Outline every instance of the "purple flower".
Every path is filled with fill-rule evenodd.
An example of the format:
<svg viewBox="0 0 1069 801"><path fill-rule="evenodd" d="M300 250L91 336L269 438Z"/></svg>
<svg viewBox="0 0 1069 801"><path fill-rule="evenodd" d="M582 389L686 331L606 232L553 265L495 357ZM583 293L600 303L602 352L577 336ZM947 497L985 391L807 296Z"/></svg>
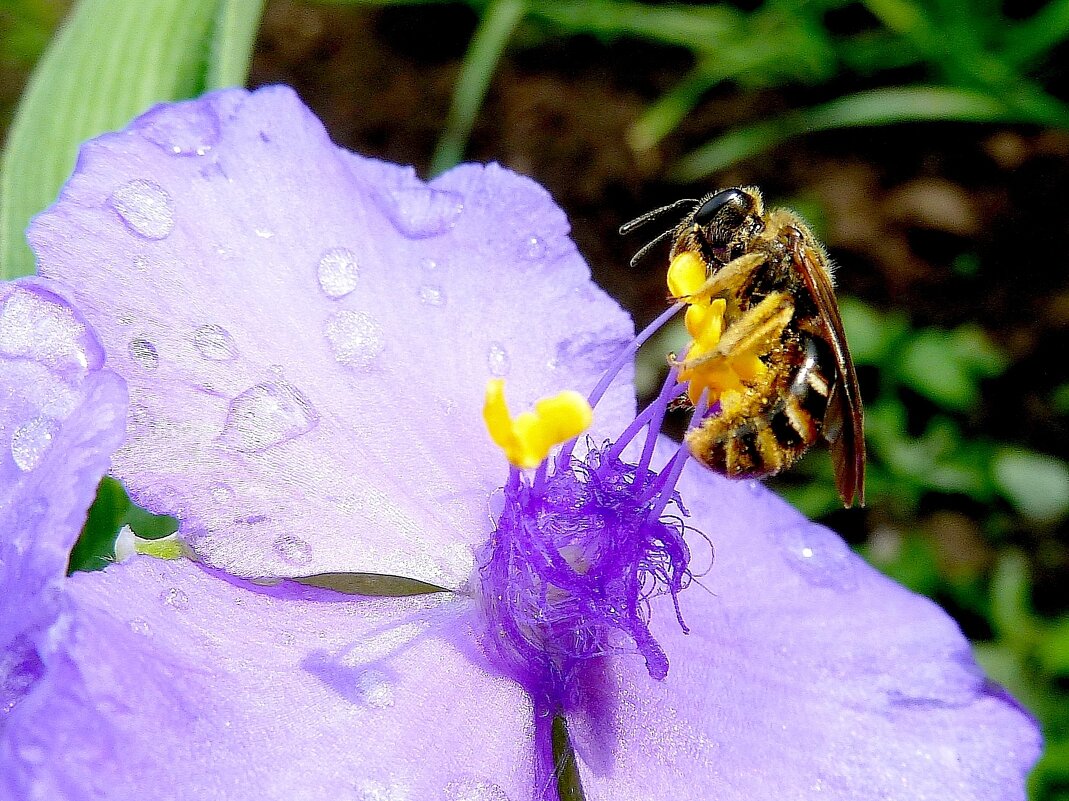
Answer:
<svg viewBox="0 0 1069 801"><path fill-rule="evenodd" d="M1024 799L1023 778L1040 748L1033 722L980 674L958 629L941 611L865 566L839 539L752 483L727 481L688 464L656 430L672 387L637 421L629 382L617 381L597 404L588 446L558 454L531 475L510 469L484 430L481 409L487 379L504 376L517 409L567 387L588 393L614 361L625 360L631 322L591 281L560 212L539 187L496 166L464 166L424 185L408 170L339 151L290 91L220 92L193 102L155 108L122 132L87 143L59 202L30 229L41 273L64 287L22 281L0 293L0 382L2 435L34 456L1 464L0 799L319 799L491 801L554 798L554 719L566 722L587 799ZM131 398L125 437L110 466L141 505L176 516L199 562L138 557L65 580L65 556L118 435L123 386L109 370L124 377ZM407 597L356 597L280 579L330 573L394 575L449 590ZM623 448L648 423L645 439Z"/></svg>

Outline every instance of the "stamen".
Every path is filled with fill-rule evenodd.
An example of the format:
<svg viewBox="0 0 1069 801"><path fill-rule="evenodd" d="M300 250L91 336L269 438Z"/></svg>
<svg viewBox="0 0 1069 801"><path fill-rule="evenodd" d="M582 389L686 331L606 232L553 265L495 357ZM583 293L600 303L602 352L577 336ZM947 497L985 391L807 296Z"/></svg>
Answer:
<svg viewBox="0 0 1069 801"><path fill-rule="evenodd" d="M523 412L515 418L511 417L505 401L503 379L492 379L487 384L483 416L493 442L503 449L510 463L525 469L532 469L544 463L552 447L571 439L589 428L593 419L592 407L580 394L572 390L567 390L536 402L534 411Z"/></svg>
<svg viewBox="0 0 1069 801"><path fill-rule="evenodd" d="M609 365L587 399L592 409L596 407L624 366L630 363L639 348L676 315L686 304L679 301L660 315L636 336ZM558 470L568 465L578 439L572 439L563 446L556 460Z"/></svg>

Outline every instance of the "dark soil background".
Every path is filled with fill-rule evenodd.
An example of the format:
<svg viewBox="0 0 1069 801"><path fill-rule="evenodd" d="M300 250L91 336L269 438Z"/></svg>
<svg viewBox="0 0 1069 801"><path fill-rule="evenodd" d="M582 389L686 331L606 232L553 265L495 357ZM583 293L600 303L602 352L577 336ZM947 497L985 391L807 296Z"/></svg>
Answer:
<svg viewBox="0 0 1069 801"><path fill-rule="evenodd" d="M1069 375L1069 252L1069 133L1022 127L927 123L841 131L804 136L699 185L667 184L662 177L674 159L727 127L859 89L842 81L815 89L752 93L730 88L712 94L659 149L637 155L626 144L626 131L644 109L692 66L688 51L630 41L608 45L588 37L526 41L520 35L495 75L466 152L469 160L497 161L546 185L572 221L574 238L600 283L630 311L640 327L665 308L662 264L656 257L632 270L628 259L641 242L618 236L619 225L653 206L727 185L757 184L771 200L823 209L818 225L837 264L840 289L880 309L904 308L914 325L950 328L969 322L979 323L1010 356L1011 368L986 386L983 403L966 421L965 436L982 435L1069 457L1069 424L1051 398ZM362 153L416 166L424 176L448 111L454 79L477 20L471 9L457 5L395 8L327 7L277 0L268 4L249 82L293 84L340 144ZM929 534L944 559L982 564L993 556L978 527L982 510L940 502L915 521L888 521L878 509L837 513L832 523L856 545L879 527L892 524ZM1018 544L1034 555L1037 604L1052 611L1065 607L1064 577L1069 566L1069 536L1066 531L1020 532ZM910 399L910 415L922 420L930 404L919 396ZM871 393L879 376L862 370L862 394Z"/></svg>

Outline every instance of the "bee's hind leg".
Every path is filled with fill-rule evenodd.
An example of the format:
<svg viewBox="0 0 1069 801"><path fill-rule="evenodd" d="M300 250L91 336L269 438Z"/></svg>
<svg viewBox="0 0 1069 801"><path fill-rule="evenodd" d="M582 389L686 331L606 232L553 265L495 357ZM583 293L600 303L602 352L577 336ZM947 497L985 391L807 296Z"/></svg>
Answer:
<svg viewBox="0 0 1069 801"><path fill-rule="evenodd" d="M703 285L695 293L680 299L690 302L696 302L707 301L718 296L722 296L736 287L746 284L757 267L766 262L769 257L763 253L751 253L739 257L729 262L708 277Z"/></svg>
<svg viewBox="0 0 1069 801"><path fill-rule="evenodd" d="M754 352L760 355L767 354L794 316L795 307L792 297L787 292L774 292L747 311L726 329L715 348L700 356L682 363L683 369L694 369L731 356L738 353Z"/></svg>

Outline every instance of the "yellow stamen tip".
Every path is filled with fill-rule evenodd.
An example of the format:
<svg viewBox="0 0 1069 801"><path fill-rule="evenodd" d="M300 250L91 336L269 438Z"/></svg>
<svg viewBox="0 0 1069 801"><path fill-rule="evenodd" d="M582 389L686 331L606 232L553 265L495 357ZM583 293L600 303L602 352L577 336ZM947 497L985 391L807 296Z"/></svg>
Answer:
<svg viewBox="0 0 1069 801"><path fill-rule="evenodd" d="M723 320L726 309L726 300L719 298L708 304L699 303L688 306L685 318L685 325L691 336L705 348L710 350L718 344L723 331Z"/></svg>
<svg viewBox="0 0 1069 801"><path fill-rule="evenodd" d="M697 292L705 283L707 276L705 262L694 252L686 251L676 255L672 260L667 272L667 281L669 290L673 297L684 298Z"/></svg>
<svg viewBox="0 0 1069 801"><path fill-rule="evenodd" d="M585 397L570 389L536 402L534 410L521 413L515 419L510 416L504 396L504 380L493 379L487 383L483 414L491 438L504 452L510 463L524 469L535 468L545 459L554 446L567 441L587 430L593 422L593 411Z"/></svg>

